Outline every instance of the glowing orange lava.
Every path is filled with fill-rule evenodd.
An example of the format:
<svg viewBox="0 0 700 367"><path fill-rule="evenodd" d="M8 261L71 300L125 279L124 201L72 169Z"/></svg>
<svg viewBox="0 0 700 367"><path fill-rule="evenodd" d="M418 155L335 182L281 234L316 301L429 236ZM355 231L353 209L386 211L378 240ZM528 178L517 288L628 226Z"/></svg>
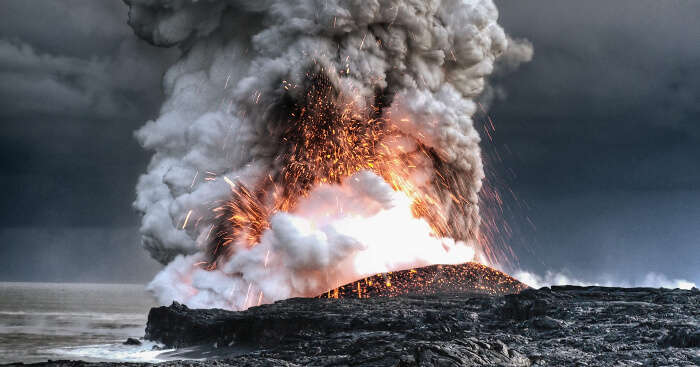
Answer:
<svg viewBox="0 0 700 367"><path fill-rule="evenodd" d="M529 287L504 273L481 264L471 262L462 264L448 265L437 265L401 271L378 274L338 287L320 295L319 298L360 298L387 297L403 295L421 295L441 293L467 292L479 294L498 295L517 293Z"/></svg>

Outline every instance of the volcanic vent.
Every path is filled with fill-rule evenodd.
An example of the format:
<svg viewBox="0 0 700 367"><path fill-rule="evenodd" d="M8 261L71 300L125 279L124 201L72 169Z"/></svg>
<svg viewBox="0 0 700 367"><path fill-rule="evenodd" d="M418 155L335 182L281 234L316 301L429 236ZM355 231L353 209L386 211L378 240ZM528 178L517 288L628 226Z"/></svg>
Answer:
<svg viewBox="0 0 700 367"><path fill-rule="evenodd" d="M135 207L144 214L141 228L145 248L167 267L149 285L163 304L175 300L192 306L239 309L296 296L314 296L373 275L433 265L497 261L487 240L480 235L479 194L484 176L477 133L471 118L498 56L506 54L511 65L529 58L528 48L511 41L496 22L498 13L491 0L447 1L438 2L274 0L259 2L223 1L198 2L130 0L130 22L137 34L155 45L181 47L184 57L165 74L164 83L167 99L158 118L136 132L141 144L155 152L147 173L139 179Z"/></svg>

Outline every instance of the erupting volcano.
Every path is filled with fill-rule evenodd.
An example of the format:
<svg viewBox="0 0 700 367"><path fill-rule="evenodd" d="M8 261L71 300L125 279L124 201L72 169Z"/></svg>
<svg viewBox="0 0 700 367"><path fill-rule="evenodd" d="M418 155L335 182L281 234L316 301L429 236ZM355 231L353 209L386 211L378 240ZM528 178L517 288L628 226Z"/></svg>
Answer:
<svg viewBox="0 0 700 367"><path fill-rule="evenodd" d="M415 2L403 1L265 1L261 2L219 1L189 3L130 0L130 24L140 37L160 46L178 45L183 51L182 59L165 74L164 83L167 99L158 118L136 132L144 147L156 151L148 170L138 183L135 207L144 214L141 228L145 248L166 267L149 286L164 304L174 300L193 306L241 309L290 297L315 296L377 274L437 264L498 263L497 253L480 233L479 196L484 175L478 136L472 117L498 57L505 57L511 66L531 57L529 46L510 40L496 22L498 14L491 0ZM408 276L403 289L417 289L428 280ZM465 265L456 268L467 274L477 268Z"/></svg>
<svg viewBox="0 0 700 367"><path fill-rule="evenodd" d="M233 192L232 197L222 205L215 208L217 223L214 230L216 239L210 243L209 253L213 261L206 267L216 267L218 258L237 245L255 246L259 243L262 233L269 228L270 216L278 212L292 212L299 207L299 202L320 186L342 185L346 179L362 171L368 171L380 177L395 191L406 195L413 217L427 219L433 234L442 237L462 238L466 240L473 238L472 228L460 228L458 224L448 225L448 219L440 208L445 207L444 198L448 197L460 215L468 215L467 210L475 204L461 195L456 178L450 176L450 170L440 172L436 169L446 166L435 150L424 146L418 138L405 134L387 117L382 117L382 104L378 97L373 105L359 109L352 99L339 94L333 84L322 71L307 75L305 93L300 101L283 101L282 106L290 108L282 114L288 119L281 127L280 136L284 146L273 160L280 168L250 189L225 177ZM339 218L344 216L342 204L336 200L330 207L319 210L327 217ZM432 166L434 173L426 175L420 171ZM431 177L435 182L422 182Z"/></svg>

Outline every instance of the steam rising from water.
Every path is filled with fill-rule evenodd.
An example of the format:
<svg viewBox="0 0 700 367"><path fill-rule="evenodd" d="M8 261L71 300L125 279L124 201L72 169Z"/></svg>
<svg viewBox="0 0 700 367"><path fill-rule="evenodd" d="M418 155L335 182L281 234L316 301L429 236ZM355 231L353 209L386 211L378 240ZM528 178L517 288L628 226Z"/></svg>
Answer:
<svg viewBox="0 0 700 367"><path fill-rule="evenodd" d="M530 59L530 46L512 42L497 23L497 10L491 0L435 1L368 0L346 1L321 0L211 1L127 0L130 6L130 24L139 36L159 46L178 46L184 50L182 59L168 70L163 80L167 98L157 119L149 122L135 134L144 147L155 152L147 172L138 180L136 207L143 215L141 230L145 247L157 261L168 265L149 286L164 304L174 299L196 307L245 308L256 304L294 296L313 295L373 273L436 263L459 263L472 260L480 247L475 240L479 225L478 194L484 174L478 145L480 140L471 118L477 109L475 100L485 89L485 79L493 70L496 59L505 53L508 66ZM414 187L437 197L439 214L445 217L450 238L436 234L429 220L413 217L410 194L396 190L378 173L362 169L344 178L316 184L289 212L278 212L269 217L269 226L254 248L234 243L225 259L218 259L216 270L202 270L199 263L210 261L206 253L217 221L211 206L229 199L237 184L252 187L281 174L280 157L287 147L285 134L290 102L296 105L306 97L310 69L329 82L343 105L352 106L352 112L367 118L377 115L396 131L406 156L419 156L427 150L435 157L421 160L407 180Z"/></svg>
<svg viewBox="0 0 700 367"><path fill-rule="evenodd" d="M242 309L262 303L298 296L313 296L346 283L378 273L438 263L445 264L462 263L473 259L475 252L472 248L451 239L433 237L428 223L411 215L409 199L401 193L393 191L380 177L368 172L362 172L349 178L341 185L322 185L313 191L294 214L277 212L271 219L271 227L263 236L260 243L249 250L241 249L222 267L212 272L192 266L205 258L201 254L185 257L178 257L152 282L151 287L161 302L182 301L194 307L212 307ZM326 207L336 205L336 200L346 203L342 215ZM374 191L368 195L368 188Z"/></svg>

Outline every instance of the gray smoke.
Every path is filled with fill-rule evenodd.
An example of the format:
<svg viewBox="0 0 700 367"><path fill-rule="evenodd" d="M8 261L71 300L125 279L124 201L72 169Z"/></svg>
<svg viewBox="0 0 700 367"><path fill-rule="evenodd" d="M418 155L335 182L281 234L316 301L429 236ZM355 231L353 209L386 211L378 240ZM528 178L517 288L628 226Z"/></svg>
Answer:
<svg viewBox="0 0 700 367"><path fill-rule="evenodd" d="M138 36L157 46L182 48L183 56L164 76L163 85L167 97L159 116L135 133L142 145L155 153L146 173L139 179L134 207L143 214L141 229L145 248L161 263L170 265L153 287L165 303L170 298L186 299L175 294L162 295L169 282L181 281L205 245L213 224L212 203L229 198L233 181L251 185L276 172L275 158L281 148L281 125L287 121L279 116L282 101L302 99L309 70L322 71L338 91L362 111L381 98L391 103L383 111L404 135L414 137L435 152L448 167L452 178L471 204L468 208L451 208L445 200L446 213L455 226L471 234L479 229L478 194L484 176L479 146L480 139L471 118L477 109L476 100L484 90L486 78L493 72L497 58L505 53L504 65L511 68L533 56L529 43L511 41L497 23L498 11L491 0L412 1L408 0L284 0L240 1L126 0L130 8L129 23ZM339 262L363 246L350 239L335 240L323 238L329 242L315 248L340 254ZM293 274L307 274L315 264L307 264L316 254L289 255L284 266ZM243 273L233 265L241 259L229 263L223 274L238 274L248 282L248 294L252 283L264 291L254 269ZM224 293L223 289L209 289L207 298L197 304L238 307L210 300ZM283 215L271 221L278 238L286 220ZM212 283L222 274L202 276ZM454 239L467 241L469 237L459 232ZM273 298L299 294L292 290ZM363 185L375 179L362 176ZM193 289L206 288L201 281Z"/></svg>

